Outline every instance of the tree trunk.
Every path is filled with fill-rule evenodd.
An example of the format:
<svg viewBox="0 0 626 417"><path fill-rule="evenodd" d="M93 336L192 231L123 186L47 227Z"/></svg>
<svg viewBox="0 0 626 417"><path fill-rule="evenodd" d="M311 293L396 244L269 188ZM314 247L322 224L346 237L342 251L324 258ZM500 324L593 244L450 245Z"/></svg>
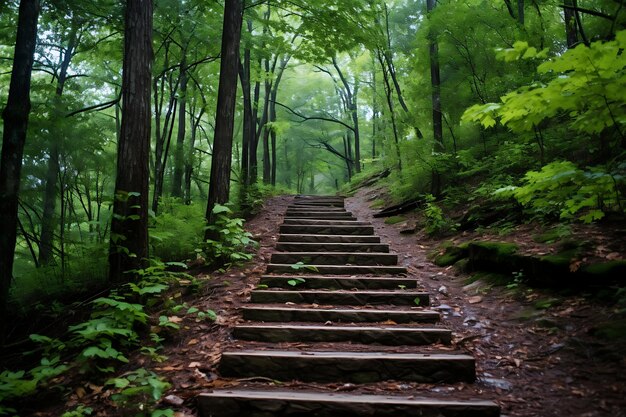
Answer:
<svg viewBox="0 0 626 417"><path fill-rule="evenodd" d="M218 204L226 204L229 198L234 117L237 94L237 71L239 63L239 49L243 12L242 0L226 0L225 4L221 51L220 76L217 103L215 131L212 159L211 173L206 214L206 219L210 225L214 224L213 208ZM207 229L205 239L217 240L217 236L212 231Z"/></svg>
<svg viewBox="0 0 626 417"><path fill-rule="evenodd" d="M57 185L59 177L59 166L61 132L57 131L50 136L50 146L43 204L43 209L39 251L39 264L43 266L50 264L53 260L54 238L54 233L56 224L55 220L56 216ZM55 94L51 122L54 123L56 118L60 116L61 97L63 93L70 63L77 46L77 34L79 26L75 19L72 22L68 38L67 45L63 50L63 55L61 61Z"/></svg>
<svg viewBox="0 0 626 417"><path fill-rule="evenodd" d="M151 125L151 114L150 101L153 54L152 45L152 28L153 4L152 0L127 0L125 14L124 49L122 88L122 97L123 101L121 135L118 145L117 171L109 253L109 278L112 283L122 283L134 278L136 274L124 275L130 271L142 268L148 257L148 231L147 227L148 213L150 135Z"/></svg>
<svg viewBox="0 0 626 417"><path fill-rule="evenodd" d="M266 126L263 131L263 184L271 184L271 160L269 140L270 136L270 131Z"/></svg>
<svg viewBox="0 0 626 417"><path fill-rule="evenodd" d="M520 26L524 26L525 22L525 21L524 0L517 0L518 10L518 14L517 19Z"/></svg>
<svg viewBox="0 0 626 417"><path fill-rule="evenodd" d="M183 196L182 189L182 184L183 180L185 159L184 146L186 131L186 124L187 84L186 61L184 56L180 64L180 94L179 103L178 126L176 148L176 152L174 162L174 173L172 182L171 195L179 198Z"/></svg>
<svg viewBox="0 0 626 417"><path fill-rule="evenodd" d="M431 30L428 36L429 41L430 61L432 106L433 134L435 143L439 149L437 151L444 151L443 134L443 124L441 108L440 91L440 70L438 52L438 44L435 33ZM435 7L435 0L427 0L427 9L429 13L433 11Z"/></svg>
<svg viewBox="0 0 626 417"><path fill-rule="evenodd" d="M242 192L244 192L245 187L251 183L250 160L250 156L251 144L254 139L254 129L252 111L252 106L250 74L250 51L247 47L244 51L243 61L239 65L239 74L243 95L243 121L242 152L241 174L242 182Z"/></svg>
<svg viewBox="0 0 626 417"><path fill-rule="evenodd" d="M566 35L567 47L570 48L574 47L578 42L578 30L576 20L576 14L574 8L564 7L564 13L565 27ZM567 6L574 6L574 0L565 0L564 3Z"/></svg>
<svg viewBox="0 0 626 417"><path fill-rule="evenodd" d="M4 340L8 314L7 305L9 290L11 285L18 221L18 198L23 152L25 143L30 107L30 89L31 77L37 33L37 23L40 7L39 0L20 0L12 73L7 103L2 115L4 121L2 150L0 162L0 222L0 312L3 318L0 325L0 341Z"/></svg>

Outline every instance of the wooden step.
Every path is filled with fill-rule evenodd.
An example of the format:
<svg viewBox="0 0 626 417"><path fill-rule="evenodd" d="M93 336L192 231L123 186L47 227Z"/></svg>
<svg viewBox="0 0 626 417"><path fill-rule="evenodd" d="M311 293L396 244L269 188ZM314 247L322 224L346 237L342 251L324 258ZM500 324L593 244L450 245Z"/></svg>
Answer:
<svg viewBox="0 0 626 417"><path fill-rule="evenodd" d="M201 417L285 417L290 416L341 417L400 417L411 416L434 417L500 417L500 409L496 403L489 401L457 401L446 399L441 400L404 395L399 396L374 395L358 393L291 391L278 389L266 390L249 390L241 389L227 390L223 389L201 394L198 398Z"/></svg>
<svg viewBox="0 0 626 417"><path fill-rule="evenodd" d="M331 207L344 208L344 201L296 201L288 207Z"/></svg>
<svg viewBox="0 0 626 417"><path fill-rule="evenodd" d="M350 235L334 235L312 234L280 234L278 242L322 243L380 243L380 237L373 235L368 236Z"/></svg>
<svg viewBox="0 0 626 417"><path fill-rule="evenodd" d="M331 290L340 289L344 289L348 290L353 289L415 289L417 286L417 280L413 278L395 277L357 277L335 276L318 276L278 275L265 275L261 277L259 284L275 288L292 288L327 289Z"/></svg>
<svg viewBox="0 0 626 417"><path fill-rule="evenodd" d="M396 346L401 345L425 345L437 343L451 344L451 331L448 329L432 327L426 328L391 326L371 327L357 326L300 325L282 324L250 324L248 325L237 325L233 330L233 335L236 339L271 343L294 342L320 342L324 343L339 342L345 342L363 344L375 344Z"/></svg>
<svg viewBox="0 0 626 417"><path fill-rule="evenodd" d="M275 247L277 251L298 252L362 252L360 253L370 252L389 253L389 245L377 243L376 244L368 243L320 243L279 242Z"/></svg>
<svg viewBox="0 0 626 417"><path fill-rule="evenodd" d="M256 303L288 303L286 302L328 305L387 305L410 306L428 306L430 302L428 293L414 290L396 291L373 290L365 291L333 291L311 290L294 291L288 290L253 290L251 293L251 302Z"/></svg>
<svg viewBox="0 0 626 417"><path fill-rule="evenodd" d="M401 266L367 265L355 266L357 265L308 265L305 267L294 269L294 264L274 264L272 263L267 265L266 269L267 273L284 274L308 274L313 273L327 275L363 275L367 274L374 275L402 275L407 273L407 269Z"/></svg>
<svg viewBox="0 0 626 417"><path fill-rule="evenodd" d="M341 252L278 252L271 255L271 262L277 264L294 264L301 262L308 265L312 264L319 265L357 265L361 266L376 265L396 265L398 260L397 254L385 253L363 253Z"/></svg>
<svg viewBox="0 0 626 417"><path fill-rule="evenodd" d="M302 204L298 205L288 205L287 210L309 211L328 212L346 212L346 208L342 207L320 206L318 205L307 206Z"/></svg>
<svg viewBox="0 0 626 417"><path fill-rule="evenodd" d="M355 218L350 212L331 212L321 211L299 210L288 210L285 214L286 217L307 218L334 219L338 220Z"/></svg>
<svg viewBox="0 0 626 417"><path fill-rule="evenodd" d="M223 351L218 370L222 376L239 378L252 377L263 377L283 381L297 380L301 381L326 383L335 382L370 383L388 380L409 381L423 383L440 383L471 382L475 381L475 362L473 357L461 354L362 352L339 352L268 350Z"/></svg>
<svg viewBox="0 0 626 417"><path fill-rule="evenodd" d="M284 224L280 226L280 234L314 234L337 235L373 235L374 231L373 226L366 226L362 225L358 226L344 225L304 225Z"/></svg>
<svg viewBox="0 0 626 417"><path fill-rule="evenodd" d="M324 323L328 322L337 323L343 322L348 323L381 323L391 321L397 323L437 323L440 319L440 313L432 310L382 310L367 308L350 309L334 308L330 309L306 307L292 307L260 306L246 306L242 308L244 320L272 322L315 322Z"/></svg>
<svg viewBox="0 0 626 417"><path fill-rule="evenodd" d="M292 225L290 224L301 225L308 225L341 226L345 225L350 226L368 226L372 224L369 222L365 222L354 220L340 220L318 219L294 218L285 218L283 224Z"/></svg>

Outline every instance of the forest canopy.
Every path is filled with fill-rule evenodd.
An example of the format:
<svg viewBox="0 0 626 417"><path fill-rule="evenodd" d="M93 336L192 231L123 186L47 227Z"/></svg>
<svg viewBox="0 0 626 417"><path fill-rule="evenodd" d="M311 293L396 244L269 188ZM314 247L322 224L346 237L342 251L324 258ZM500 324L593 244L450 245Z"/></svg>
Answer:
<svg viewBox="0 0 626 417"><path fill-rule="evenodd" d="M387 187L397 202L426 194L445 204L517 199L531 217L589 222L624 212L626 94L624 10L623 1L397 0L236 1L158 0L138 4L152 28L142 35L151 46L134 50L127 20L131 5L112 1L25 0L0 3L0 102L5 103L2 165L14 164L9 129L27 113L17 191L8 199L16 171L4 171L3 218L14 210L15 243L3 240L3 304L25 309L30 301L109 282L107 254L117 245L144 266L147 258L166 262L220 259L216 246L224 236L205 228L205 218L214 224L213 207L245 217L255 210L267 193L334 193L351 182L388 169ZM140 160L120 157L125 135L136 146L137 130L125 131L132 121L144 123L141 165L147 190L119 193L120 170ZM11 110L11 79L27 70L29 52L32 68L28 73L30 105L17 112ZM132 96L122 71L128 63L127 74L141 70L146 108L124 111ZM120 234L115 219L126 225L145 219L145 253L127 248L143 233ZM34 43L30 53L15 35L25 27L28 7ZM143 50L153 53L136 59L128 55ZM237 54L225 72L226 54ZM230 99L219 99L222 89L230 88ZM144 69L129 65L144 59Z"/></svg>

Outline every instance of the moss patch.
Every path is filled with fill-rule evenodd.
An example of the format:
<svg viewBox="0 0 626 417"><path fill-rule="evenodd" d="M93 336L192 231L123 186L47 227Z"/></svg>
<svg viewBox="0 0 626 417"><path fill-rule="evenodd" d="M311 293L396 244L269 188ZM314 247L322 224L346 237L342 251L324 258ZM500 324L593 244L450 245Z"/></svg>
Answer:
<svg viewBox="0 0 626 417"><path fill-rule="evenodd" d="M392 225L400 223L406 221L406 220L407 219L402 216L393 216L386 218L384 222L385 224Z"/></svg>
<svg viewBox="0 0 626 417"><path fill-rule="evenodd" d="M452 265L456 263L462 259L467 258L468 254L468 244L464 244L459 246L451 246L447 247L444 253L435 257L434 259L434 263L439 266L443 267Z"/></svg>
<svg viewBox="0 0 626 417"><path fill-rule="evenodd" d="M385 205L385 201L381 199L376 199L378 200L374 200L370 205L370 208L375 209L380 209L384 207Z"/></svg>
<svg viewBox="0 0 626 417"><path fill-rule="evenodd" d="M518 248L516 244L511 243L493 242L472 242L467 246L490 252L498 256L504 256L511 255L517 252Z"/></svg>

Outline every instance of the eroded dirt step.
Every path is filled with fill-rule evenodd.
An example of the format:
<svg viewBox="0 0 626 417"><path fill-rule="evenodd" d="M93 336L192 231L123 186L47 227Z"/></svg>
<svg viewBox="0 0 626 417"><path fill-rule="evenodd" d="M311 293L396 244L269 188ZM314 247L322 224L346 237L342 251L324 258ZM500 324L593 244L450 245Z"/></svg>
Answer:
<svg viewBox="0 0 626 417"><path fill-rule="evenodd" d="M374 327L348 326L274 324L276 325L255 323L256 324L238 325L233 329L233 336L237 339L272 343L291 342L347 342L361 344L374 344L395 346L400 345L425 345L438 343L451 344L451 331L448 329L432 327L427 328L392 326L378 326Z"/></svg>
<svg viewBox="0 0 626 417"><path fill-rule="evenodd" d="M324 242L314 243L278 242L275 248L277 251L296 252L368 252L389 253L389 245L377 243L376 244L368 243L322 243Z"/></svg>
<svg viewBox="0 0 626 417"><path fill-rule="evenodd" d="M310 303L329 305L387 305L410 306L430 306L429 293L418 291L386 291L382 290L374 291L333 291L311 290L292 291L286 290L253 290L251 293L251 303Z"/></svg>
<svg viewBox="0 0 626 417"><path fill-rule="evenodd" d="M381 323L390 321L403 324L414 323L437 323L440 319L440 313L432 310L399 310L363 308L356 309L334 308L268 306L243 306L242 310L243 320L271 322L315 322L324 323L328 322L337 323Z"/></svg>
<svg viewBox="0 0 626 417"><path fill-rule="evenodd" d="M372 253L334 252L279 252L271 254L271 262L277 264L294 264L301 262L305 264L326 265L357 265L361 266L378 265L396 265L398 260L397 254L387 253Z"/></svg>
<svg viewBox="0 0 626 417"><path fill-rule="evenodd" d="M279 230L281 234L313 234L336 235L373 235L374 231L373 226L359 225L358 226L352 225L306 225L282 224Z"/></svg>
<svg viewBox="0 0 626 417"><path fill-rule="evenodd" d="M293 218L285 218L283 224L312 225L337 226L368 226L372 224L370 222L366 222L354 220L339 220L317 219Z"/></svg>
<svg viewBox="0 0 626 417"><path fill-rule="evenodd" d="M417 279L398 277L355 277L333 276L309 276L287 275L265 275L261 277L259 284L274 288L290 288L327 289L329 290L342 289L348 290L353 289L413 289L417 288Z"/></svg>
<svg viewBox="0 0 626 417"><path fill-rule="evenodd" d="M396 266L374 265L306 265L306 267L294 269L294 264L277 264L271 263L267 265L266 272L280 274L304 274L305 279L307 273L315 272L316 274L331 275L403 275L407 273L406 267Z"/></svg>
<svg viewBox="0 0 626 417"><path fill-rule="evenodd" d="M425 417L500 417L500 411L498 405L490 401L464 401L438 400L405 396L370 395L342 393L308 392L280 390L263 391L259 390L236 390L217 390L199 395L199 405L202 417L238 417L242 416L253 417L283 416L350 417L361 417L365 416L388 417L418 416Z"/></svg>
<svg viewBox="0 0 626 417"><path fill-rule="evenodd" d="M389 380L408 381L424 383L440 383L471 382L475 381L475 362L472 356L460 354L436 354L365 352L334 352L275 350L224 351L218 368L221 376L238 378L259 376L284 381L298 380L308 382L341 382L366 383Z"/></svg>
<svg viewBox="0 0 626 417"><path fill-rule="evenodd" d="M281 234L278 239L278 242L313 243L380 243L381 240L379 236L371 235L370 236L364 235L361 236L357 235L335 235L313 234Z"/></svg>

